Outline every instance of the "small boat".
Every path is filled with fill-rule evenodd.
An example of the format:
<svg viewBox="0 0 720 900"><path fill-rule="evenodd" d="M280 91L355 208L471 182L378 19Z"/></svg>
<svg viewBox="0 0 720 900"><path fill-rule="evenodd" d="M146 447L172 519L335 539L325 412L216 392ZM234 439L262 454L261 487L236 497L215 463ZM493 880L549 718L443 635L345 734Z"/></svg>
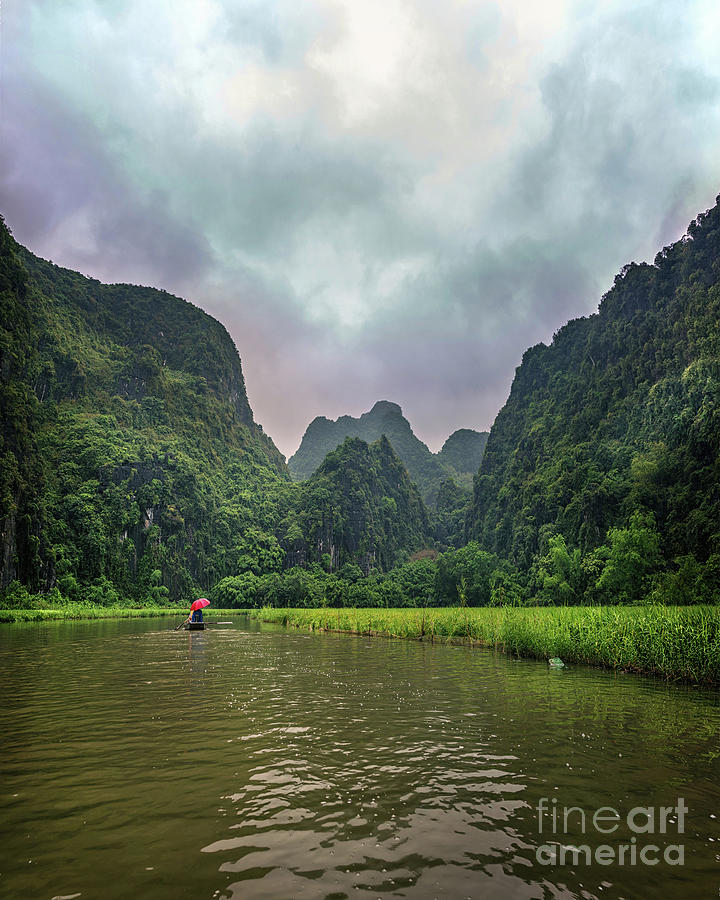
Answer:
<svg viewBox="0 0 720 900"><path fill-rule="evenodd" d="M205 622L199 621L201 622L189 622L185 623L185 630L205 630Z"/></svg>

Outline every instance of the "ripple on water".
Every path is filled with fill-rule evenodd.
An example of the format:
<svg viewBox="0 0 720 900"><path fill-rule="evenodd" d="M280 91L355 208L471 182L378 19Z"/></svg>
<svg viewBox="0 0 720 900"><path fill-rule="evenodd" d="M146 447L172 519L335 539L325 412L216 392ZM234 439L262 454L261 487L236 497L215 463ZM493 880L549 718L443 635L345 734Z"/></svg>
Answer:
<svg viewBox="0 0 720 900"><path fill-rule="evenodd" d="M345 898L353 896L527 898L686 896L688 883L715 891L719 794L718 705L716 694L575 668L551 677L543 664L510 660L481 651L341 636L238 630L174 633L149 623L125 623L114 628L34 629L16 633L0 650L9 692L1 716L5 863L0 884L12 896L83 896L163 898ZM549 869L535 863L538 835L535 806L542 796L585 808L673 802L680 791L701 821L687 836L689 862L680 876L667 870Z"/></svg>

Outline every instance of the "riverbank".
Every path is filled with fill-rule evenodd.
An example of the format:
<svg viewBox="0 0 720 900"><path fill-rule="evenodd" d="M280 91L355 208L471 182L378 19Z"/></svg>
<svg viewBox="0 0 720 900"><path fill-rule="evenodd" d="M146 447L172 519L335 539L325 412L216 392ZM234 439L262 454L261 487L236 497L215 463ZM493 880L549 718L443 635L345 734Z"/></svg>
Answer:
<svg viewBox="0 0 720 900"><path fill-rule="evenodd" d="M459 641L500 650L521 657L544 659L559 657L566 663L577 663L703 684L720 684L720 606L667 607L663 606L633 607L590 607L375 609L262 609L249 613L264 622L313 630L323 630L421 640Z"/></svg>
<svg viewBox="0 0 720 900"><path fill-rule="evenodd" d="M65 605L61 607L32 609L0 609L0 624L8 624L24 622L36 622L75 619L114 619L168 617L174 617L180 621L188 615L187 608L148 607L138 608L114 607L103 607L80 603ZM204 613L205 619L211 620L220 616L236 615L244 611L221 609L213 609Z"/></svg>

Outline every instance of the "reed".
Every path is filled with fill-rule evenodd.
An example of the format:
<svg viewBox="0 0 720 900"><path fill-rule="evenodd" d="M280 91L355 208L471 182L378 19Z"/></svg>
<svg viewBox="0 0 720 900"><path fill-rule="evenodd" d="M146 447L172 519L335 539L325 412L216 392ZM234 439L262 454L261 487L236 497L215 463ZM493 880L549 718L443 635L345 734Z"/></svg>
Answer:
<svg viewBox="0 0 720 900"><path fill-rule="evenodd" d="M14 623L90 619L114 619L168 617L183 618L187 615L187 608L145 607L140 608L122 607L102 607L90 604L76 603L52 608L32 609L0 609L0 624L10 624ZM214 609L205 613L205 618L211 620L214 616L239 615L239 610Z"/></svg>
<svg viewBox="0 0 720 900"><path fill-rule="evenodd" d="M645 606L440 608L410 609L263 609L249 613L263 621L312 630L328 630L422 640L460 640L498 649L517 656L544 659L558 656L566 662L579 663L697 683L720 683L720 606Z"/></svg>

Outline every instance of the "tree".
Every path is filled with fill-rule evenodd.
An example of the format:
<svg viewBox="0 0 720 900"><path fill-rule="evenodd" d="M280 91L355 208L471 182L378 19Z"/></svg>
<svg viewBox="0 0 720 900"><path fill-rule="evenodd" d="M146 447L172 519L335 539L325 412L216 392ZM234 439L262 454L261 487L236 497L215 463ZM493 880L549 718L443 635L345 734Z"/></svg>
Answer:
<svg viewBox="0 0 720 900"><path fill-rule="evenodd" d="M497 568L498 562L496 555L481 550L477 542L473 541L461 549L447 552L438 557L435 587L439 602L443 605L453 605L484 606L491 602L491 586L490 579L492 572Z"/></svg>
<svg viewBox="0 0 720 900"><path fill-rule="evenodd" d="M582 602L585 589L585 580L582 566L580 549L568 550L565 539L560 533L549 537L547 554L538 560L536 578L539 588L540 599L553 604L574 604Z"/></svg>
<svg viewBox="0 0 720 900"><path fill-rule="evenodd" d="M632 515L627 528L611 528L608 533L609 551L605 565L595 587L597 594L605 603L641 603L646 599L651 585L651 576L657 572L662 564L659 546L659 536L656 529L654 516L650 513L636 512Z"/></svg>
<svg viewBox="0 0 720 900"><path fill-rule="evenodd" d="M245 531L238 546L239 553L238 562L238 572L251 572L257 575L276 571L280 569L285 554L275 536L262 531L254 526Z"/></svg>

